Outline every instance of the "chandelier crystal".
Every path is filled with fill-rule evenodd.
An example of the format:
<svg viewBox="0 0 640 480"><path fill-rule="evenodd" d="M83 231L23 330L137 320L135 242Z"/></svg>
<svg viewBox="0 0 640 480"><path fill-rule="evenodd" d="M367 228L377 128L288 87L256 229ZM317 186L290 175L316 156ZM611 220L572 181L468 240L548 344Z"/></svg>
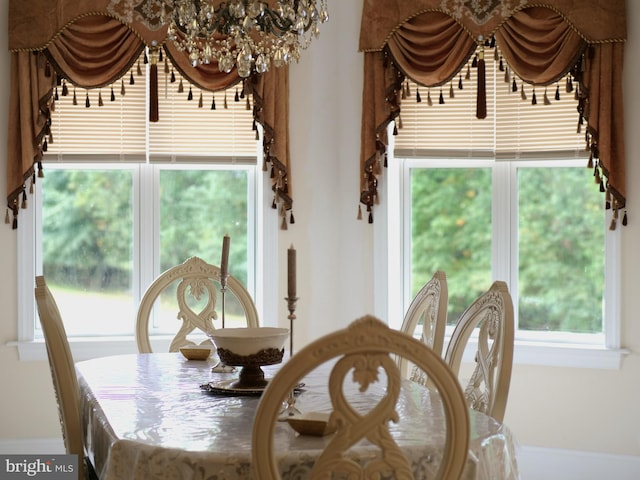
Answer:
<svg viewBox="0 0 640 480"><path fill-rule="evenodd" d="M270 66L280 67L300 58L300 52L309 46L313 37L319 37L319 23L324 23L329 19L325 0L309 0L276 0L270 4L257 0L229 0L214 6L220 0L165 0L165 21L169 24L168 37L180 50L188 54L191 64L195 67L217 61L221 72L229 73L236 66L240 77L249 77L252 72L263 73L269 70Z"/></svg>

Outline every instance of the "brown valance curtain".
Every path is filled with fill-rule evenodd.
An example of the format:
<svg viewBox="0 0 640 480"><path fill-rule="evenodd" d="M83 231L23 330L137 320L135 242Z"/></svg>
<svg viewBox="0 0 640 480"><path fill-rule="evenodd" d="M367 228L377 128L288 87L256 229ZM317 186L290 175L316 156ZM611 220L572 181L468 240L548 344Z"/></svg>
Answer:
<svg viewBox="0 0 640 480"><path fill-rule="evenodd" d="M578 124L586 124L585 135L587 147L591 153L590 164L606 195L606 208L613 208L613 229L620 211L624 212L623 225L626 221L625 201L626 197L622 83L623 52L626 35L625 0L585 0L578 2L571 0L503 0L499 2L420 0L409 2L398 0L364 0L360 38L360 49L365 55L364 66L363 110L360 165L361 169L359 217L363 205L368 210L369 222L373 222L373 207L378 201L377 182L386 160L388 124L400 114L402 83L406 77L426 87L439 86L451 80L474 54L479 57L477 117L481 122L486 110L483 86L483 49L492 39L514 73L524 81L534 85L548 85L570 73L580 85L577 116Z"/></svg>
<svg viewBox="0 0 640 480"><path fill-rule="evenodd" d="M157 92L153 91L154 80L157 76L158 60L164 54L188 81L205 90L215 91L228 88L242 81L235 69L228 74L220 72L216 62L193 68L185 54L166 38L167 27L159 23L159 18L149 18L150 9L145 10L144 4L153 2L122 0L9 0L9 48L11 52L10 117L7 158L7 211L5 221L17 229L19 209L27 206L27 189L31 189L42 169L41 161L50 127L53 90L61 76L78 87L95 88L111 84L127 74L145 48L149 46L151 66L151 92L149 120L158 121ZM263 126L264 170L270 172L274 194L273 208L280 208L283 229L293 220L288 137L288 108L289 76L287 66L245 80L245 87L254 97L253 113L255 120ZM144 20L138 10L147 12Z"/></svg>

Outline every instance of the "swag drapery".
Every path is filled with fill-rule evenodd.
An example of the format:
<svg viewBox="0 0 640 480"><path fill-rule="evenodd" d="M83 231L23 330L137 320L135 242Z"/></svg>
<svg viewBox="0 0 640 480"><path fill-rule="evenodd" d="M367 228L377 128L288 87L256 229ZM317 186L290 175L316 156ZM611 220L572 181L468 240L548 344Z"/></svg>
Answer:
<svg viewBox="0 0 640 480"><path fill-rule="evenodd" d="M27 206L27 191L31 190L42 168L41 161L50 127L53 92L60 75L79 87L94 88L109 85L128 73L146 46L150 48L151 76L150 121L157 121L157 92L153 92L154 78L157 74L157 60L163 53L188 81L204 90L215 91L228 88L242 81L235 69L228 74L220 73L216 62L195 68L190 65L187 56L166 39L167 27L149 20L149 13L162 2L156 0L9 0L9 46L11 57L10 114L7 159L7 209L5 221L17 229L19 209ZM282 228L293 222L288 132L288 112L289 72L287 66L245 79L244 87L253 97L253 117L263 128L264 170L270 170L274 195L274 208L279 208L282 219ZM147 20L142 18L132 7L147 12Z"/></svg>
<svg viewBox="0 0 640 480"><path fill-rule="evenodd" d="M504 59L516 75L525 82L535 85L548 85L570 73L579 84L577 122L585 125L586 146L590 151L590 164L602 191L606 192L606 207L614 210L611 228L615 228L619 213L623 213L622 223L626 224L625 200L626 196L622 82L623 54L626 35L625 0L497 0L482 2L467 0L364 0L359 48L364 54L364 80L360 166L361 170L359 216L363 205L368 210L369 223L373 221L373 208L378 200L378 179L385 163L388 143L387 126L400 114L402 85L406 77L426 87L440 86L454 78L475 52L481 60L483 47L492 38ZM482 88L483 78L478 78L477 121L482 121L485 106ZM477 71L480 77L483 73L479 63Z"/></svg>

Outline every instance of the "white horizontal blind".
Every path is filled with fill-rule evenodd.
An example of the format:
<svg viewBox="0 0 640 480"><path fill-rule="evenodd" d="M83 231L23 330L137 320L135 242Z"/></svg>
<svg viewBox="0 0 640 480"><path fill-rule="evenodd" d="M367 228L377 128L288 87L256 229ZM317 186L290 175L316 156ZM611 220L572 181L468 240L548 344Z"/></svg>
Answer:
<svg viewBox="0 0 640 480"><path fill-rule="evenodd" d="M215 93L203 91L182 79L183 92L178 92L181 79L177 71L175 73L175 82L171 82L171 74L165 74L161 65L158 84L159 108L159 122L149 124L149 142L150 160L155 161L210 161L211 156L222 157L237 163L255 162L257 151L256 133L253 129L252 97L246 94L242 99L242 84ZM188 100L190 89L192 100ZM202 95L202 107L199 103Z"/></svg>
<svg viewBox="0 0 640 480"><path fill-rule="evenodd" d="M403 99L401 106L402 127L395 138L395 155L406 157L429 156L481 157L488 156L500 159L534 158L549 152L562 152L565 159L567 153L581 157L585 155L585 144L584 127L579 134L576 129L578 124L577 101L573 92L566 93L566 78L548 87L533 87L516 77L517 92L512 91L514 74L504 62L504 68L509 70L509 75L500 70L500 62L495 60L493 49L486 49L485 59L486 67L487 114L485 119L476 119L477 77L477 68L471 67L472 60L461 70L463 89L458 88L459 77L454 78L449 85L443 86L444 105L438 103L440 88L417 87L416 83L410 82L411 98ZM429 106L426 100L426 91L430 91L433 105ZM416 103L416 88L420 89L422 102ZM456 98L449 98L448 94L452 86ZM545 91L550 104L545 105L544 97ZM554 99L558 87L560 100ZM471 79L464 79L468 69ZM535 90L536 104L531 103ZM525 99L521 95L524 87Z"/></svg>
<svg viewBox="0 0 640 480"><path fill-rule="evenodd" d="M130 84L131 76L128 74L112 86L88 90L75 87L65 82L55 89L55 108L51 116L52 141L48 143L48 153L44 160L74 161L73 160L87 161L87 155L98 155L104 158L111 156L124 161L144 161L146 149L146 78L144 65L141 65L142 76L136 75L136 67L133 68L134 85ZM63 95L65 84L69 94ZM88 97L91 106L85 106ZM77 104L73 104L75 95ZM103 106L99 105L101 97Z"/></svg>
<svg viewBox="0 0 640 480"><path fill-rule="evenodd" d="M458 76L442 87L419 87L413 82L409 81L411 96L402 100L401 105L402 128L398 129L398 134L395 138L395 155L404 157L411 156L425 156L442 154L466 156L478 154L493 155L495 141L494 137L495 105L487 100L487 117L483 120L476 118L477 79L477 68L472 68L470 60L468 65L463 68ZM492 92L495 75L492 58L486 58L486 76L487 90ZM416 101L417 92L420 92L421 103ZM461 79L463 89L458 88ZM444 104L439 103L441 94ZM454 97L449 96L453 89ZM432 98L429 106L428 96Z"/></svg>
<svg viewBox="0 0 640 480"><path fill-rule="evenodd" d="M224 92L216 92L216 110L211 110L212 94L203 92L203 108L198 107L200 89L192 87L193 101L187 101L190 84L182 79L184 92L177 91L182 77L175 71L175 82L171 82L171 73L164 74L164 65L159 65L158 86L159 122L148 122L148 67L141 56L138 64L113 86L89 90L68 86L69 95L62 97L62 85L57 88L57 99L52 117L52 138L44 161L129 161L140 162L148 159L152 162L255 163L257 154L256 132L252 129L253 123L252 109L246 110L246 98L235 103L235 86L226 92L228 108L224 108ZM85 103L87 95L91 105L87 108ZM98 104L102 96L102 107ZM75 90L76 105L73 100Z"/></svg>

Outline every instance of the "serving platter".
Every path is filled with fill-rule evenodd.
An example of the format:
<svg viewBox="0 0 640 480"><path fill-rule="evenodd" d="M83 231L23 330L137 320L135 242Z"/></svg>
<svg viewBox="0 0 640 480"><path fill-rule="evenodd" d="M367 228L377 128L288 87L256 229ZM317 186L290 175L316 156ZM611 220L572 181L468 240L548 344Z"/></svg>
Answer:
<svg viewBox="0 0 640 480"><path fill-rule="evenodd" d="M244 396L260 396L266 387L267 386L255 387L236 387L237 378L218 381L213 381L200 385L200 388L203 392L215 395ZM302 392L305 385L304 383L299 383L294 389L294 394L298 394Z"/></svg>

